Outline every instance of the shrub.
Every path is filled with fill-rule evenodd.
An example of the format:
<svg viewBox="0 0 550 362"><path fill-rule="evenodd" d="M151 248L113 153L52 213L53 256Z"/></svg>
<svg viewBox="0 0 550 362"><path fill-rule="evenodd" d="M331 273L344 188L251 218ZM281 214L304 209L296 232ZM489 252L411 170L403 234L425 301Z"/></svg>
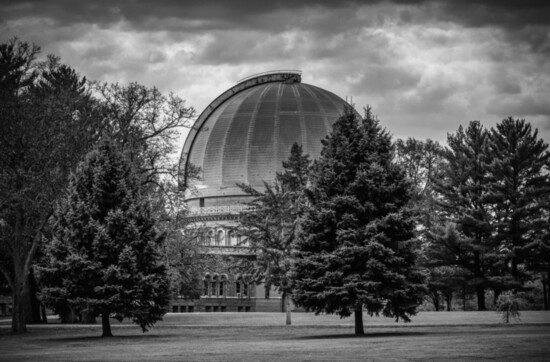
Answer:
<svg viewBox="0 0 550 362"><path fill-rule="evenodd" d="M509 292L505 292L500 295L497 300L496 309L497 313L501 314L503 322L507 324L510 322L510 318L514 318L520 321L520 301L517 296Z"/></svg>

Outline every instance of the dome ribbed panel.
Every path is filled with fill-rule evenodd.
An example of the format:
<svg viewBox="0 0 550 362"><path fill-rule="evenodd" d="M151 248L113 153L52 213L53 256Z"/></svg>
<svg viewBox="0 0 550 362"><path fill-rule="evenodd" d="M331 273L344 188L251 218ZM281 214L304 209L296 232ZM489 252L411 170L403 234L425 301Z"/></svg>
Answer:
<svg viewBox="0 0 550 362"><path fill-rule="evenodd" d="M237 183L245 182L247 175L247 170L246 165L248 161L247 156L247 148L249 136L249 129L252 122L263 91L262 87L257 87L244 91L242 97L227 133L226 143L223 156L222 173L223 180L222 184L226 187L233 186Z"/></svg>
<svg viewBox="0 0 550 362"><path fill-rule="evenodd" d="M204 170L204 161L206 154L206 148L211 134L212 127L214 127L219 116L224 113L226 108L228 104L224 103L219 107L205 123L201 129L197 133L194 140L192 151L189 155L189 163Z"/></svg>
<svg viewBox="0 0 550 362"><path fill-rule="evenodd" d="M321 114L319 106L315 99L312 96L306 89L301 89L300 96L302 108L302 110L305 114L310 113L314 113Z"/></svg>
<svg viewBox="0 0 550 362"><path fill-rule="evenodd" d="M282 86L282 92L280 102L280 112L298 112L298 100L296 96L296 86L287 84Z"/></svg>
<svg viewBox="0 0 550 362"><path fill-rule="evenodd" d="M223 154L226 147L226 138L230 125L238 110L242 100L246 96L246 92L236 94L231 103L229 101L223 112L216 112L211 116L212 124L204 158L203 169L203 180L209 185L221 186L222 180L222 170ZM232 145L233 143L230 139Z"/></svg>
<svg viewBox="0 0 550 362"><path fill-rule="evenodd" d="M339 116L343 114L345 102L344 100L332 93L322 89L311 85L308 89L312 92L315 93L327 117L333 118L330 122L330 124L333 124Z"/></svg>
<svg viewBox="0 0 550 362"><path fill-rule="evenodd" d="M322 147L321 141L329 132L325 123L322 115L317 116L309 115L305 115L305 126L307 130L307 142L303 147L304 153L311 155L320 155Z"/></svg>
<svg viewBox="0 0 550 362"><path fill-rule="evenodd" d="M280 115L279 143L279 148L277 156L278 161L282 164L282 161L287 159L290 154L290 150L292 145L296 142L302 145L302 135L300 121L299 117L296 113L296 115ZM283 165L278 165L279 169ZM304 152L306 151L304 148Z"/></svg>
<svg viewBox="0 0 550 362"><path fill-rule="evenodd" d="M262 98L254 122L250 130L252 133L249 144L248 154L249 158L248 167L248 182L253 185L261 185L263 181L271 181L274 175L276 164L276 159L274 156L274 141L273 137L275 129L275 118L278 105L278 93L280 83L269 84Z"/></svg>
<svg viewBox="0 0 550 362"><path fill-rule="evenodd" d="M327 128L327 134L332 132L332 125L343 113L346 102L339 97L332 93L317 87L312 86L307 89L311 92L315 93L322 109L325 115L325 124Z"/></svg>

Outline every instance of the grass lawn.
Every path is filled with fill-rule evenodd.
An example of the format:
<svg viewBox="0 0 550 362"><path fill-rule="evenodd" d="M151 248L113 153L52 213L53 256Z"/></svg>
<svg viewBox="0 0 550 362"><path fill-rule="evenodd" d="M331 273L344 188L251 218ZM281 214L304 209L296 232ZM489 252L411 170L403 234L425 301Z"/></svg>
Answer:
<svg viewBox="0 0 550 362"><path fill-rule="evenodd" d="M67 325L53 324L28 327L30 331L24 335L10 335L7 321L0 323L0 361L103 361L107 360L130 361L170 360L175 361L315 361L440 360L508 360L513 361L550 360L550 312L522 312L522 322L506 325L499 323L499 317L493 312L422 312L410 324L394 323L391 319L365 317L365 337L353 336L353 317L343 320L333 316L316 316L304 313L293 313L293 326L284 326L284 313L221 313L169 314L152 331L142 334L139 327L126 323L113 322L113 338L101 338L101 325Z"/></svg>

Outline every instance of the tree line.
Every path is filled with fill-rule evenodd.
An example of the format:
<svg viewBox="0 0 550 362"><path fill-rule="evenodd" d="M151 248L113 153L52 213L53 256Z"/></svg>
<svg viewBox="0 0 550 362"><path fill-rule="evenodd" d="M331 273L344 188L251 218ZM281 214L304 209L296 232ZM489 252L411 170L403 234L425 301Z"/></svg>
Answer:
<svg viewBox="0 0 550 362"><path fill-rule="evenodd" d="M449 135L446 148L431 140L399 139L392 143L391 137L367 107L363 118L349 106L334 125L332 133L323 140L323 149L318 160L311 162L297 143L293 146L290 157L272 185L266 184L263 192L241 184L242 189L255 198L250 204L256 212L244 212L241 217L241 232L246 233L255 253L260 255L258 261L249 264L259 281L271 284L286 295L290 295L297 306L318 313L335 313L345 318L354 312L356 334L363 334L362 312L408 320L427 296L439 311L444 301L450 311L453 298L462 297L465 308L466 296L475 294L478 310L487 310L486 291L493 291L494 306L505 291L507 300L520 293L532 294L537 282L542 286L544 308L548 310L550 267L550 156L548 146L526 120L507 118L488 130L477 120Z"/></svg>
<svg viewBox="0 0 550 362"><path fill-rule="evenodd" d="M528 292L536 282L542 287L544 309L548 309L550 266L549 212L550 208L550 155L547 144L538 135L529 123L521 119L506 118L488 130L478 121L472 121L465 127L460 126L456 132L448 134L447 146L443 147L433 141L401 140L396 141L397 161L403 165L414 185L415 203L420 229L419 236L423 243L423 264L428 272L428 288L436 309L440 308L440 300L445 300L449 308L453 296L475 293L478 311L487 309L486 291L492 291L494 305L503 291Z"/></svg>

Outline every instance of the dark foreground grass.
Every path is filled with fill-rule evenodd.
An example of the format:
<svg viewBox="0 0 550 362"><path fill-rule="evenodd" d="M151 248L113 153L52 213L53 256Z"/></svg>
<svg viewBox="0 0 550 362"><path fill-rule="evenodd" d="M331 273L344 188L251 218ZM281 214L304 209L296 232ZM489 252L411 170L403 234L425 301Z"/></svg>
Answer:
<svg viewBox="0 0 550 362"><path fill-rule="evenodd" d="M327 316L316 317L306 314L293 314L295 325L288 327L284 325L284 314L241 314L233 313L217 314L169 315L151 331L144 334L135 326L117 323L113 327L114 338L100 338L100 326L68 326L62 325L30 326L26 335L10 335L4 327L0 333L0 360L11 361L177 361L308 361L449 360L506 360L515 361L550 360L550 324L544 323L549 314L540 313L534 323L522 323L507 325L493 323L494 312L486 312L478 316L485 316L491 322L471 324L458 322L462 319L468 321L468 313L439 313L438 323L428 323L436 317L419 315L415 324L393 324L387 320L385 324L366 318L367 326L363 337L354 337L352 322ZM248 322L248 326L242 325L242 321ZM449 324L441 323L448 318Z"/></svg>

